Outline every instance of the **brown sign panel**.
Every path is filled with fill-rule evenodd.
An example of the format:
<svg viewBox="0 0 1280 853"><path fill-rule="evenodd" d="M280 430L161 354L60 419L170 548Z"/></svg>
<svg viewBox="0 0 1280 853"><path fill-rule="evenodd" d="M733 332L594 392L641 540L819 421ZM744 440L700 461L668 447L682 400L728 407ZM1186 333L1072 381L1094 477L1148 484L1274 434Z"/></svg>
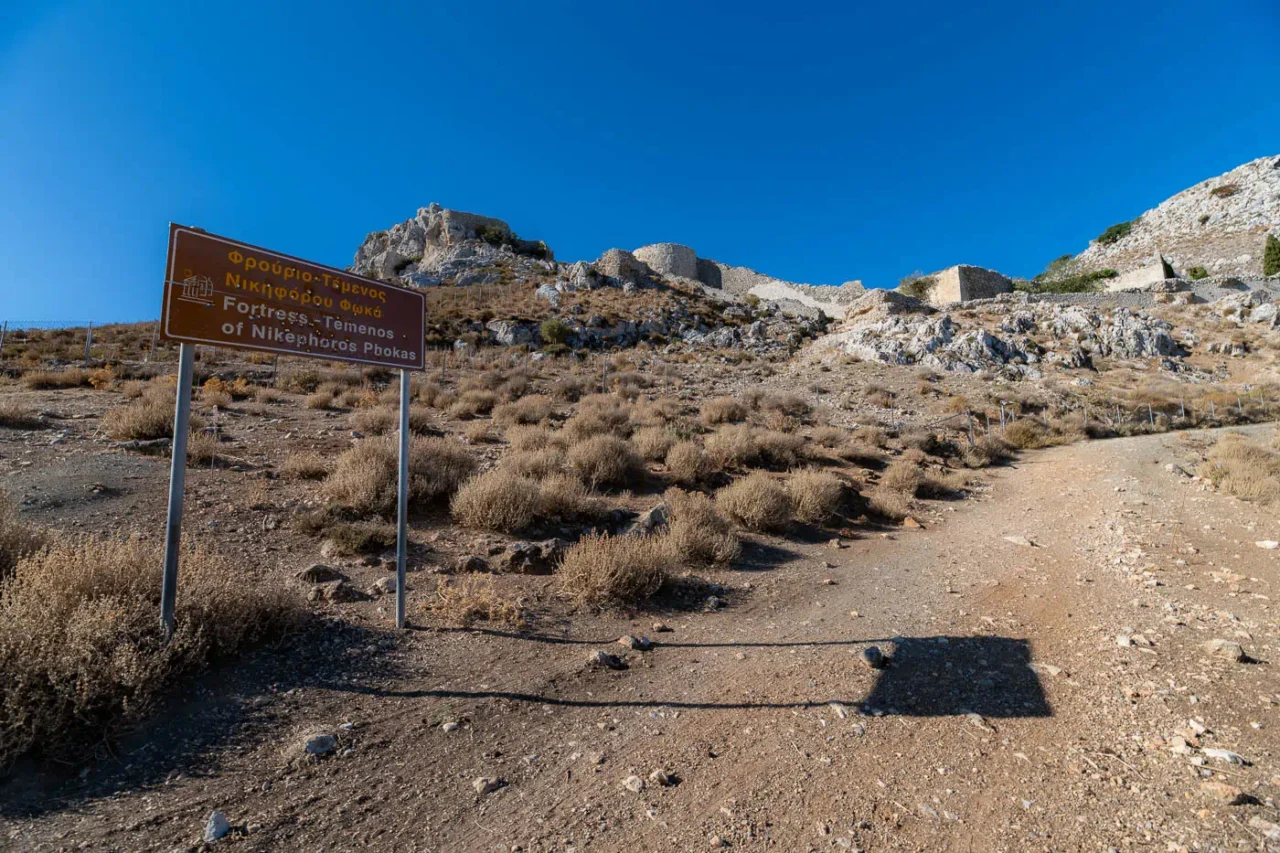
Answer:
<svg viewBox="0 0 1280 853"><path fill-rule="evenodd" d="M423 293L366 278L176 224L171 223L161 333L168 340L422 370L425 366L425 301Z"/></svg>

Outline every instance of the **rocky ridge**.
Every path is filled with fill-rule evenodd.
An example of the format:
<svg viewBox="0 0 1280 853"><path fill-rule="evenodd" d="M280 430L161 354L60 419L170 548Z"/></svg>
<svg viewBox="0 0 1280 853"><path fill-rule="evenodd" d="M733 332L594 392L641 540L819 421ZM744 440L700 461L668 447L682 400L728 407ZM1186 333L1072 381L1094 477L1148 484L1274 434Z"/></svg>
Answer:
<svg viewBox="0 0 1280 853"><path fill-rule="evenodd" d="M1182 359L1202 342L1191 327L1180 328L1142 308L1115 306L1108 308L1040 299L1021 292L964 304L963 311L940 311L903 294L877 291L851 304L845 326L815 342L813 350L818 357L838 353L885 364L912 365L960 373L995 372L1013 379L1039 379L1048 365L1071 369L1095 367L1094 359L1159 359L1161 368L1176 373L1185 369ZM1210 306L1217 316L1261 330L1280 328L1277 303L1268 291L1260 289L1231 294ZM1249 350L1243 343L1226 341L1207 344L1206 351L1243 355Z"/></svg>
<svg viewBox="0 0 1280 853"><path fill-rule="evenodd" d="M1162 253L1180 273L1199 265L1214 274L1260 279L1264 241L1267 233L1280 233L1280 156L1272 155L1246 163L1215 178L1203 181L1173 196L1134 220L1130 232L1108 245L1094 241L1074 259L1077 271L1094 271L1109 268L1124 272L1150 263L1154 253Z"/></svg>

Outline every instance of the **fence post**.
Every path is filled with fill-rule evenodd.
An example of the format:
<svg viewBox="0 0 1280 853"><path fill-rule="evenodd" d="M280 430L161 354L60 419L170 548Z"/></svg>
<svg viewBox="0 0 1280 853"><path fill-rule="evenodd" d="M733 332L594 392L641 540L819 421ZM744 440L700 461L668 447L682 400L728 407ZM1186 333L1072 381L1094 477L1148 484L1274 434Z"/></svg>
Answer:
<svg viewBox="0 0 1280 853"><path fill-rule="evenodd" d="M1186 417L1185 402L1181 397L1179 401L1180 405L1180 419L1186 421Z"/></svg>
<svg viewBox="0 0 1280 853"><path fill-rule="evenodd" d="M975 443L973 423L972 411L966 408L966 413L969 442L971 445Z"/></svg>
<svg viewBox="0 0 1280 853"><path fill-rule="evenodd" d="M1213 401L1210 399L1211 418L1216 420L1216 407Z"/></svg>
<svg viewBox="0 0 1280 853"><path fill-rule="evenodd" d="M147 356L146 361L149 364L153 359L158 333L159 323L158 321L153 328L150 345Z"/></svg>
<svg viewBox="0 0 1280 853"><path fill-rule="evenodd" d="M991 427L991 423L989 415L989 412L984 412L984 415L986 427L986 435L990 437Z"/></svg>
<svg viewBox="0 0 1280 853"><path fill-rule="evenodd" d="M89 363L91 351L93 332L92 321L88 323L86 338L84 357L84 362L87 367Z"/></svg>
<svg viewBox="0 0 1280 853"><path fill-rule="evenodd" d="M1237 393L1238 411L1241 417L1244 418L1244 412L1241 397L1239 393Z"/></svg>
<svg viewBox="0 0 1280 853"><path fill-rule="evenodd" d="M1154 429L1154 419L1152 407L1150 403L1148 403L1149 426Z"/></svg>
<svg viewBox="0 0 1280 853"><path fill-rule="evenodd" d="M1 327L0 325L0 356L2 356L3 348L5 340L7 333L7 326L8 324L6 320Z"/></svg>

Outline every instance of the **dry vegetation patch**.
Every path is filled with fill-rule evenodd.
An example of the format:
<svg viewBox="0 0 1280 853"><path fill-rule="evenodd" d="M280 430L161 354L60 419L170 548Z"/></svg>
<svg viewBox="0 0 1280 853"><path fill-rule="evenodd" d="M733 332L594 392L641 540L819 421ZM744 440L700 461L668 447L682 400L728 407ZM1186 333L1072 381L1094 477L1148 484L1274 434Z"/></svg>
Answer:
<svg viewBox="0 0 1280 853"><path fill-rule="evenodd" d="M1280 448L1272 449L1239 433L1227 433L1209 449L1206 462L1200 466L1199 473L1224 492L1245 500L1268 504L1280 502Z"/></svg>
<svg viewBox="0 0 1280 853"><path fill-rule="evenodd" d="M36 414L12 401L0 401L0 428L5 428L25 430L31 430L43 428L46 424Z"/></svg>
<svg viewBox="0 0 1280 853"><path fill-rule="evenodd" d="M204 550L184 551L174 637L165 643L158 615L162 558L159 544L132 540L68 538L19 560L10 579L0 584L0 705L0 765L31 751L48 759L81 756L83 747L111 736L146 716L177 679L296 625L303 618L301 609L282 587L252 583L226 560Z"/></svg>
<svg viewBox="0 0 1280 853"><path fill-rule="evenodd" d="M569 449L567 460L570 469L576 473L592 488L603 486L624 487L641 480L646 472L643 460L628 441L613 435L596 435L579 442Z"/></svg>
<svg viewBox="0 0 1280 853"><path fill-rule="evenodd" d="M813 469L804 469L791 473L786 482L786 491L790 498L794 515L797 520L810 524L823 524L839 511L845 496L845 485L839 478L829 472Z"/></svg>
<svg viewBox="0 0 1280 853"><path fill-rule="evenodd" d="M557 573L564 593L581 602L597 605L634 604L651 596L660 588L669 571L674 567L676 558L672 543L666 535L637 537L588 534L568 549Z"/></svg>
<svg viewBox="0 0 1280 853"><path fill-rule="evenodd" d="M791 501L786 490L777 480L761 472L754 472L719 490L716 494L716 505L730 518L747 529L759 532L777 532L785 529L793 519Z"/></svg>
<svg viewBox="0 0 1280 853"><path fill-rule="evenodd" d="M715 473L716 468L711 458L697 441L686 440L678 442L671 447L665 458L665 464L672 480L679 485L692 486L703 483Z"/></svg>
<svg viewBox="0 0 1280 853"><path fill-rule="evenodd" d="M322 491L325 496L358 513L390 515L396 508L398 475L398 444L391 436L362 440L339 456L333 471L323 484ZM476 460L454 441L444 438L413 436L410 441L409 464L410 501L414 503L451 496L475 470Z"/></svg>
<svg viewBox="0 0 1280 853"><path fill-rule="evenodd" d="M529 527L535 519L540 506L540 489L537 482L500 468L490 471L468 480L453 497L451 508L454 519L464 526L508 533L513 533Z"/></svg>
<svg viewBox="0 0 1280 853"><path fill-rule="evenodd" d="M469 575L457 579L441 578L434 595L425 608L443 624L455 627L468 627L480 621L515 630L524 627L525 621L524 609L520 602L505 598L497 592L492 578Z"/></svg>
<svg viewBox="0 0 1280 853"><path fill-rule="evenodd" d="M664 493L663 499L670 511L668 535L676 554L684 561L702 565L727 564L737 556L740 550L740 542L729 521L720 514L714 501L704 494L671 488Z"/></svg>

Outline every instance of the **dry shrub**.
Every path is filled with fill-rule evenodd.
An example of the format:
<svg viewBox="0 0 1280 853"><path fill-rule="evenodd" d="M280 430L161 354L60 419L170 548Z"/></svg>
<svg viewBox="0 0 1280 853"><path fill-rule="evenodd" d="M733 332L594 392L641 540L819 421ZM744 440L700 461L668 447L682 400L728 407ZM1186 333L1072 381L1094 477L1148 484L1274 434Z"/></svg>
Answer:
<svg viewBox="0 0 1280 853"><path fill-rule="evenodd" d="M88 384L89 375L87 371L77 368L61 370L44 370L27 372L22 375L22 382L28 388L34 390L64 389L83 386Z"/></svg>
<svg viewBox="0 0 1280 853"><path fill-rule="evenodd" d="M626 438L630 433L630 410L616 398L608 395L593 395L582 399L577 411L564 425L563 430L572 442L578 442L593 436L611 434Z"/></svg>
<svg viewBox="0 0 1280 853"><path fill-rule="evenodd" d="M456 418L467 418L489 414L497 403L497 395L491 391L477 390L470 390L465 392L450 406L449 413Z"/></svg>
<svg viewBox="0 0 1280 853"><path fill-rule="evenodd" d="M103 427L108 436L117 440L149 440L172 437L175 409L176 387L168 383L150 383L142 397L109 411L103 418ZM204 421L192 414L190 423L192 430L198 430Z"/></svg>
<svg viewBox="0 0 1280 853"><path fill-rule="evenodd" d="M389 515L395 510L397 501L398 465L398 441L389 437L362 440L339 456L334 469L323 485L322 493L344 506L360 513ZM420 502L450 496L475 471L476 460L455 442L442 438L413 436L410 440L409 463L409 497L411 502Z"/></svg>
<svg viewBox="0 0 1280 853"><path fill-rule="evenodd" d="M256 402L262 404L270 404L279 402L284 399L285 394L276 388L267 386L258 386L253 389L253 397Z"/></svg>
<svg viewBox="0 0 1280 853"><path fill-rule="evenodd" d="M512 533L525 529L533 523L540 506L540 492L538 484L533 480L516 475L507 470L498 468L477 476L465 482L454 496L451 505L452 515L457 522L464 526L507 533Z"/></svg>
<svg viewBox="0 0 1280 853"><path fill-rule="evenodd" d="M884 455L877 447L855 436L839 448L838 455L843 459L864 467L876 467L883 461Z"/></svg>
<svg viewBox="0 0 1280 853"><path fill-rule="evenodd" d="M676 554L684 561L705 565L730 563L740 552L740 542L729 521L720 514L714 502L706 495L696 492L688 492L672 487L664 493L663 500L670 508L668 535Z"/></svg>
<svg viewBox="0 0 1280 853"><path fill-rule="evenodd" d="M165 642L156 606L160 596L162 556L159 542L70 537L19 561L10 580L0 587L0 712L0 765L29 752L44 758L83 760L84 748L120 732L145 717L179 678L202 669L210 662L233 654L297 625L303 613L283 586L255 583L230 562L205 550L183 551L174 636Z"/></svg>
<svg viewBox="0 0 1280 853"><path fill-rule="evenodd" d="M426 609L436 618L446 625L454 627L469 627L480 620L507 628L522 628L526 622L521 602L504 598L495 591L493 578L474 575L467 575L457 579L443 578L439 580L434 598L426 605Z"/></svg>
<svg viewBox="0 0 1280 853"><path fill-rule="evenodd" d="M912 505L910 497L904 493L888 489L881 486L874 490L870 495L869 504L870 510L877 515L896 521L900 521L908 516L912 510Z"/></svg>
<svg viewBox="0 0 1280 853"><path fill-rule="evenodd" d="M706 438L706 450L721 467L761 467L773 469L787 469L799 464L806 442L801 436L769 430L760 429L746 425L733 425L722 427Z"/></svg>
<svg viewBox="0 0 1280 853"><path fill-rule="evenodd" d="M968 484L966 475L961 471L933 471L924 473L916 493L919 497L930 498L946 498L963 492Z"/></svg>
<svg viewBox="0 0 1280 853"><path fill-rule="evenodd" d="M1007 425L1002 439L1008 444L1017 449L1031 449L1049 447L1072 443L1087 438L1082 428L1076 421L1051 422L1047 424L1028 416Z"/></svg>
<svg viewBox="0 0 1280 853"><path fill-rule="evenodd" d="M791 500L792 510L796 519L807 524L823 524L838 511L844 500L845 492L844 482L831 473L814 469L804 469L791 473L786 482L786 491Z"/></svg>
<svg viewBox="0 0 1280 853"><path fill-rule="evenodd" d="M972 444L964 447L962 453L962 460L967 468L983 468L1006 461L1014 457L1013 449L1005 442L994 436L984 436L979 438Z"/></svg>
<svg viewBox="0 0 1280 853"><path fill-rule="evenodd" d="M348 424L355 430L368 435L382 435L398 431L398 412L389 407L381 407L358 409L348 418Z"/></svg>
<svg viewBox="0 0 1280 853"><path fill-rule="evenodd" d="M668 535L637 537L588 534L568 549L557 573L564 593L578 601L598 605L634 604L651 596L660 588L667 575L676 565L676 555Z"/></svg>
<svg viewBox="0 0 1280 853"><path fill-rule="evenodd" d="M874 384L870 384L863 388L863 395L871 405L887 408L892 405L893 397L891 392L882 386Z"/></svg>
<svg viewBox="0 0 1280 853"><path fill-rule="evenodd" d="M592 488L603 486L624 487L642 479L646 472L644 462L629 442L614 435L596 435L574 445L569 449L567 460L568 466Z"/></svg>
<svg viewBox="0 0 1280 853"><path fill-rule="evenodd" d="M700 412L700 421L707 426L740 422L746 419L749 413L748 406L734 397L721 397L711 399L703 403Z"/></svg>
<svg viewBox="0 0 1280 853"><path fill-rule="evenodd" d="M563 402L575 402L579 400L585 390L583 381L575 377L565 377L552 385L549 390L554 398Z"/></svg>
<svg viewBox="0 0 1280 853"><path fill-rule="evenodd" d="M2 401L0 405L0 427L5 428L28 430L40 429L46 425L36 414L12 401Z"/></svg>
<svg viewBox="0 0 1280 853"><path fill-rule="evenodd" d="M300 515L295 522L295 529L304 534L324 538L333 545L337 556L352 556L377 553L396 547L398 532L396 526L388 523L370 523L342 521L339 513L326 508Z"/></svg>
<svg viewBox="0 0 1280 853"><path fill-rule="evenodd" d="M48 533L42 529L22 524L17 517L16 509L7 495L0 491L0 584L11 573L19 560L44 547L50 540Z"/></svg>
<svg viewBox="0 0 1280 853"><path fill-rule="evenodd" d="M683 406L678 399L670 397L660 397L651 401L641 401L632 408L631 417L632 422L641 426L663 426L680 417L683 412Z"/></svg>
<svg viewBox="0 0 1280 853"><path fill-rule="evenodd" d="M542 395L531 395L509 403L502 404L493 410L493 421L501 426L520 425L531 425L543 423L550 418L553 412L553 403L549 397Z"/></svg>
<svg viewBox="0 0 1280 853"><path fill-rule="evenodd" d="M805 414L810 410L810 406L803 396L792 392L777 392L766 394L760 397L756 404L756 408L763 412L776 412L795 417Z"/></svg>
<svg viewBox="0 0 1280 853"><path fill-rule="evenodd" d="M516 475L540 481L556 474L564 473L566 469L566 456L564 452L554 447L549 447L542 450L523 451L509 454L500 461L500 467Z"/></svg>
<svg viewBox="0 0 1280 853"><path fill-rule="evenodd" d="M829 449L834 449L846 442L848 434L846 430L833 426L823 426L814 429L811 438L816 445Z"/></svg>
<svg viewBox="0 0 1280 853"><path fill-rule="evenodd" d="M306 396L304 400L304 405L307 409L316 410L328 410L333 406L334 400L334 396L331 392L325 391L317 391Z"/></svg>
<svg viewBox="0 0 1280 853"><path fill-rule="evenodd" d="M874 448L883 449L888 445L888 438L884 430L878 427L870 426L858 428L853 434L853 439Z"/></svg>
<svg viewBox="0 0 1280 853"><path fill-rule="evenodd" d="M567 437L542 426L512 426L505 431L505 437L512 450L518 452L541 450L551 447L563 450L567 449L569 442Z"/></svg>
<svg viewBox="0 0 1280 853"><path fill-rule="evenodd" d="M212 466L216 461L220 444L220 439L216 433L202 430L193 430L189 435L186 448L186 453L188 462L195 465L207 465Z"/></svg>
<svg viewBox="0 0 1280 853"><path fill-rule="evenodd" d="M468 426L463 433L468 442L473 444L490 443L496 441L496 439L490 424L483 421L476 421Z"/></svg>
<svg viewBox="0 0 1280 853"><path fill-rule="evenodd" d="M542 481L540 485L540 501L539 516L564 522L570 522L600 519L608 513L608 505L601 499L591 494L580 480L570 474L553 474Z"/></svg>
<svg viewBox="0 0 1280 853"><path fill-rule="evenodd" d="M635 433L631 440L636 449L645 460L653 462L660 462L664 460L670 450L677 443L677 436L672 432L664 427L643 427Z"/></svg>
<svg viewBox="0 0 1280 853"><path fill-rule="evenodd" d="M323 480L329 473L333 465L329 458L319 453L309 452L291 453L281 465L280 472L285 478L297 480Z"/></svg>
<svg viewBox="0 0 1280 853"><path fill-rule="evenodd" d="M779 531L784 529L791 523L792 509L790 499L785 488L773 478L761 472L754 472L719 490L716 494L716 503L731 519L748 529L760 532Z"/></svg>
<svg viewBox="0 0 1280 853"><path fill-rule="evenodd" d="M890 464L881 475L879 485L882 490L897 493L909 498L915 496L923 481L923 475L918 466L910 461L899 460Z"/></svg>
<svg viewBox="0 0 1280 853"><path fill-rule="evenodd" d="M147 382L142 380L134 379L123 382L120 387L122 395L127 399L132 400L143 396L148 386Z"/></svg>
<svg viewBox="0 0 1280 853"><path fill-rule="evenodd" d="M1212 446L1204 463L1198 471L1222 491L1244 500L1268 504L1280 501L1280 453L1237 433L1228 433Z"/></svg>
<svg viewBox="0 0 1280 853"><path fill-rule="evenodd" d="M700 444L694 441L688 440L675 443L666 455L665 464L673 481L682 485L697 485L708 479L715 471L715 467L711 459Z"/></svg>

